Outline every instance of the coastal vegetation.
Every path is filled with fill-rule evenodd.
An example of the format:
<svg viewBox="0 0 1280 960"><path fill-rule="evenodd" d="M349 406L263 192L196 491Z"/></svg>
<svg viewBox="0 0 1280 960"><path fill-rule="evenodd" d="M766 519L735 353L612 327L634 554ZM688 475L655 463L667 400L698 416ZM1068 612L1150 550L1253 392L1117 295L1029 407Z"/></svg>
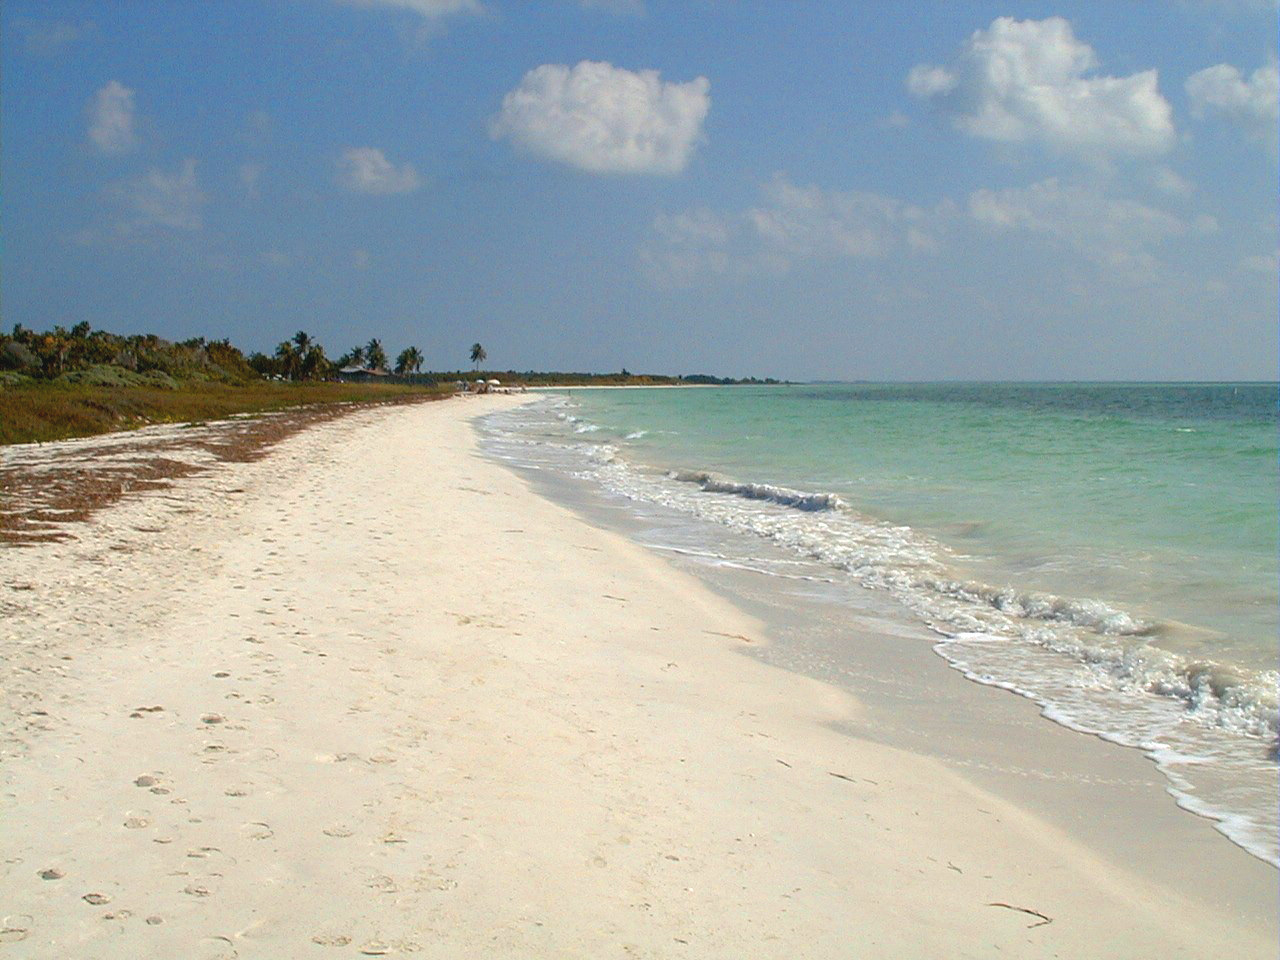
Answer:
<svg viewBox="0 0 1280 960"><path fill-rule="evenodd" d="M184 422L275 411L299 405L388 401L447 395L458 381L498 379L505 384L525 386L771 384L777 380L735 380L698 374L675 376L653 374L557 372L479 370L488 353L478 341L469 349L472 371L421 372L425 357L415 345L400 350L393 365L381 340L375 337L331 360L320 342L303 330L280 342L272 353L244 353L227 339L194 338L174 343L153 334L118 335L80 323L39 332L17 324L9 334L0 333L0 443L58 440L165 422Z"/></svg>
<svg viewBox="0 0 1280 960"><path fill-rule="evenodd" d="M279 344L272 356L254 352L247 356L227 340L196 338L174 343L153 335L117 335L82 324L39 332L17 325L10 334L0 334L0 443L47 441L133 428L159 422L187 422L277 411L302 405L402 401L443 396L453 391L429 378L378 378L379 382L345 382L335 376L339 367L328 360L322 345L303 330ZM380 342L374 338L362 352L360 362L381 371L387 360ZM414 346L400 353L404 372L420 369L421 354Z"/></svg>

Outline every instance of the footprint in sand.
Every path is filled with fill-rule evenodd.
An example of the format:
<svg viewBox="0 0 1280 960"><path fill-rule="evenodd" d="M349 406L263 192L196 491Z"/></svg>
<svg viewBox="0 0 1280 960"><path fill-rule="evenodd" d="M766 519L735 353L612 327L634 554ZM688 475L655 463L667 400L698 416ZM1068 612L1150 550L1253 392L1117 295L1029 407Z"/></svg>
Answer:
<svg viewBox="0 0 1280 960"><path fill-rule="evenodd" d="M336 838L346 838L353 835L353 831L344 825L339 824L324 828L322 832L328 836Z"/></svg>
<svg viewBox="0 0 1280 960"><path fill-rule="evenodd" d="M232 941L225 937L216 936L205 938L201 941L197 953L192 955L192 960L236 960L238 953Z"/></svg>
<svg viewBox="0 0 1280 960"><path fill-rule="evenodd" d="M0 943L18 942L27 938L34 923L34 918L29 915L14 914L6 916L0 921Z"/></svg>
<svg viewBox="0 0 1280 960"><path fill-rule="evenodd" d="M150 825L150 821L147 817L134 815L129 817L124 821L123 826L127 829L139 829L144 828Z"/></svg>
<svg viewBox="0 0 1280 960"><path fill-rule="evenodd" d="M236 860L232 857L224 853L220 848L209 846L203 846L189 849L186 854L187 858L194 859L205 860L235 864Z"/></svg>
<svg viewBox="0 0 1280 960"><path fill-rule="evenodd" d="M65 875L60 869L54 868L50 868L39 871L39 876L43 879L48 881L62 879Z"/></svg>
<svg viewBox="0 0 1280 960"><path fill-rule="evenodd" d="M352 937L341 934L318 934L311 938L313 943L324 946L348 946L352 941Z"/></svg>
<svg viewBox="0 0 1280 960"><path fill-rule="evenodd" d="M363 760L358 754L352 753L339 753L335 754L320 754L315 757L316 762L325 763L342 763L354 760Z"/></svg>
<svg viewBox="0 0 1280 960"><path fill-rule="evenodd" d="M250 822L240 826L240 831L241 835L249 839L258 840L265 840L274 837L274 832L268 823L260 822Z"/></svg>

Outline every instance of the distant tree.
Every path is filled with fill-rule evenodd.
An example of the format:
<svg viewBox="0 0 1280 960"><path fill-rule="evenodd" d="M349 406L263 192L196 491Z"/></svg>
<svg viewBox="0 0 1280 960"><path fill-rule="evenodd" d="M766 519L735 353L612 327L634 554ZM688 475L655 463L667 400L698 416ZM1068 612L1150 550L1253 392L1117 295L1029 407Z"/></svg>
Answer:
<svg viewBox="0 0 1280 960"><path fill-rule="evenodd" d="M301 358L294 343L290 339L282 342L276 347L275 356L277 363L277 372L291 380L297 380L301 371Z"/></svg>
<svg viewBox="0 0 1280 960"><path fill-rule="evenodd" d="M337 367L363 367L365 363L365 351L363 346L355 346L349 350L346 354L342 355L337 362Z"/></svg>
<svg viewBox="0 0 1280 960"><path fill-rule="evenodd" d="M252 352L247 359L247 363L249 367L263 377L272 376L277 370L277 364L273 357L268 356L260 352Z"/></svg>
<svg viewBox="0 0 1280 960"><path fill-rule="evenodd" d="M379 339L373 337L365 347L365 355L367 368L372 369L386 369L388 362L387 355Z"/></svg>
<svg viewBox="0 0 1280 960"><path fill-rule="evenodd" d="M411 372L419 372L424 358L416 346L410 346L399 354L396 361L395 372L401 375Z"/></svg>
<svg viewBox="0 0 1280 960"><path fill-rule="evenodd" d="M294 334L292 340L300 357L305 355L314 343L313 338L304 331L300 330Z"/></svg>
<svg viewBox="0 0 1280 960"><path fill-rule="evenodd" d="M322 379L328 376L332 365L325 355L323 348L318 343L312 342L301 359L301 374L304 379Z"/></svg>
<svg viewBox="0 0 1280 960"><path fill-rule="evenodd" d="M478 371L479 364L487 358L487 353L481 344L477 342L473 344L470 350L470 359L473 364L473 368Z"/></svg>

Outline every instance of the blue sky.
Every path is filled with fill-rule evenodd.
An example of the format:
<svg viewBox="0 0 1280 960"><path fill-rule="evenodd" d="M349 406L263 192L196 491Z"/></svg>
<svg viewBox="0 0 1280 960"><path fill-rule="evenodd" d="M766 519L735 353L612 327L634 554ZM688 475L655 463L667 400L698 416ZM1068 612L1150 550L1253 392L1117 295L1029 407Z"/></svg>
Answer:
<svg viewBox="0 0 1280 960"><path fill-rule="evenodd" d="M4 325L87 322L114 331L222 338L263 351L304 328L335 354L377 335L393 352L417 344L431 369L465 366L469 344L481 340L496 368L614 370L846 379L1275 379L1277 372L1277 11L1268 0L1186 0L1164 3L801 3L628 0L297 0L71 3L6 1L1 11L0 167Z"/></svg>

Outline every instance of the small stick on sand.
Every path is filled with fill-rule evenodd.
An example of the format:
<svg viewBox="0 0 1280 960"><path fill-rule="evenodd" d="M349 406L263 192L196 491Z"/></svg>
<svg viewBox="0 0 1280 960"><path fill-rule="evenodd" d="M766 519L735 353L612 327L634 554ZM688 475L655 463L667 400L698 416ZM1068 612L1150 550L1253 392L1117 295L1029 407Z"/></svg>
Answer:
<svg viewBox="0 0 1280 960"><path fill-rule="evenodd" d="M740 640L747 643L754 643L751 639L743 635L723 632L718 631L704 630L704 633L734 639Z"/></svg>
<svg viewBox="0 0 1280 960"><path fill-rule="evenodd" d="M1031 929L1039 926L1048 924L1053 922L1052 918L1038 911L1001 902L993 902L987 904L988 906L1005 908L1023 913L1040 918L1039 922L1028 925L1027 929Z"/></svg>

